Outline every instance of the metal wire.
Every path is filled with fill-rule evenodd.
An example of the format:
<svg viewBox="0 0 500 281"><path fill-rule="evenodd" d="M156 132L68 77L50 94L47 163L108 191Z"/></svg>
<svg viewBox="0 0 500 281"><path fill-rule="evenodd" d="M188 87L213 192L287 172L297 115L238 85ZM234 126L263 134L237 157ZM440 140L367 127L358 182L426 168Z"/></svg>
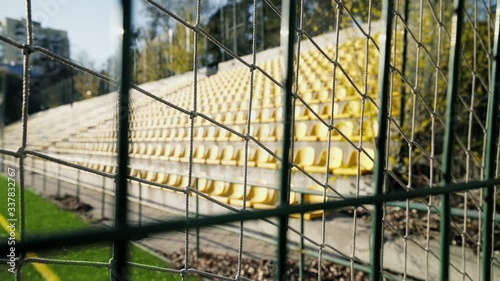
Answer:
<svg viewBox="0 0 500 281"><path fill-rule="evenodd" d="M450 118L455 118L455 114L446 117L439 113L442 89L440 81L451 85L458 76L442 66L445 56L441 51L447 40L455 40L455 29L445 22L445 6L444 2L418 1L417 33L411 19L401 14L400 9L411 7L410 1L396 1L392 10L391 1L384 1L383 12L388 23L385 27L386 43L380 46L374 37L372 21L374 3L368 2L366 25L344 1L335 1L335 26L333 55L318 38L311 36L305 27L306 3L302 0L298 6L299 24L295 26L295 1L285 2L283 6L292 5L282 12L268 0L261 1L288 24L287 64L287 73L283 82L267 69L257 65L257 0L252 1L252 40L251 62L239 55L236 38L236 20L233 12L233 51L201 27L201 0L196 0L196 18L194 26L166 7L152 0L145 1L193 33L193 61L192 84L178 87L177 91L193 92L182 105L178 100L169 101L170 95L160 95L142 85L134 85L124 78L130 72L122 73L121 80L97 73L51 51L33 45L31 2L27 0L27 43L23 44L1 35L0 40L24 51L23 101L21 147L17 150L0 148L0 154L18 158L20 170L21 241L24 241L24 198L25 156L43 160L44 169L41 173L47 176L52 173L45 171L45 165L50 162L77 169L77 173L84 172L107 179L115 177L115 173L96 169L71 158L38 151L27 147L29 90L30 85L29 60L31 53L38 53L113 85L121 85L122 90L132 89L149 100L132 99L130 111L143 112L154 101L184 117L189 117L187 186L178 187L128 174L126 168L127 156L121 158L118 167L125 165L116 176L123 182L116 187L117 194L127 179L139 184L139 198L133 198L125 193L117 196L117 206L128 200L138 200L140 227L144 202L142 191L152 186L182 193L185 198L184 220L168 225L146 225L143 231L152 233L184 229L184 268L179 270L157 267L129 262L125 252L116 252L111 263L99 263L20 257L21 268L26 263L68 264L84 266L117 267L112 270L113 275L129 266L178 274L184 279L192 274L225 280L250 280L241 274L245 239L244 222L251 219L260 219L279 229L278 278L285 278L287 270L287 234L291 233L316 247L318 260L317 277L320 281L326 276L322 266L324 254L334 252L349 262L351 279L355 279L360 263L371 272L373 281L383 276L394 276L386 269L382 259L385 241L383 234L384 226L402 240L404 256L402 274L404 279L412 277L408 269L408 254L410 242L426 253L426 279L430 280L430 257L440 259L444 265L441 269L442 279L448 279L448 265L461 274L463 280L472 279L467 264L465 243L476 243L478 268L481 243L491 238L491 227L484 231L483 241L467 233L468 204L473 204L480 214L486 208L490 217L479 221L479 228L487 229L481 224L492 224L495 213L495 192L487 194L487 199L475 199L468 192L464 193L463 226L453 221L444 224L446 232L457 231L461 234L461 266L449 262L446 255L450 245L441 245L444 255L440 258L430 249L431 231L431 213L438 209L434 204L432 195L443 194L445 200L451 192L466 191L498 183L487 171L487 141L487 135L483 139L482 157L472 153L472 127L476 124L486 133L496 132L491 128L499 125L481 116L476 107L476 86L488 90L491 104L494 67L490 26L493 22L491 4L482 1L487 12L488 40L482 39L478 17L478 2L474 2L473 10L461 9L459 19L469 23L473 34L473 59L468 59L466 50L458 48L455 58L472 77L472 88L468 95L458 93L457 100L468 110L467 136L464 140L460 134L449 133L447 144L454 143L465 155L465 185L453 185L458 179L452 172L448 160L439 161L437 131L444 127L450 131ZM195 129L202 121L211 124L236 136L244 142L243 157L243 186L242 209L236 208L194 188ZM198 73L200 35L210 41L250 72L246 121L243 133L200 109L197 104L202 100L199 89L205 78ZM239 222L238 259L235 277L223 276L192 268L189 263L190 228L224 222ZM261 75L275 86L286 90L285 106L284 152L282 156L253 134L256 76ZM282 180L281 189L281 206L272 211L253 212L248 210L249 199L247 195L252 183L249 179L250 143L266 152L282 166ZM309 111L311 121L327 128L325 175L318 176L294 161L293 157L304 145L296 138L296 112ZM303 57L308 50L314 50L332 69L328 103L332 106L327 119L300 89L302 81L301 66L308 63ZM340 192L336 184L331 182L332 137L334 133L344 139L343 148L357 152L353 199ZM326 242L329 223L326 211L348 205L353 210L351 254L347 254ZM361 104L353 119L359 120L359 132L356 140L341 127L336 115L338 94L345 86ZM342 17L347 17L364 42L364 60L361 67L354 63L343 60L344 50L339 41ZM288 225L288 215L293 212L304 212L322 210L320 241L305 235L303 231ZM357 256L358 216L361 210L373 219L372 264ZM323 202L311 205L288 206L291 192L300 192L291 188L292 179L296 176L322 187L320 195L312 191L303 194L320 196ZM425 201L427 208L425 243L411 237L410 218L410 199ZM409 146L407 181L401 180L392 170L389 155L397 144L391 142L395 137ZM216 219L208 217L191 218L190 195L200 196L209 202L233 213ZM412 94L411 122L409 130L395 119L393 109L399 88L408 89ZM399 33L402 28L415 49L414 72L399 66L400 44ZM366 178L362 171L363 158L376 163L375 176L377 189L374 196L361 197L362 180ZM370 92L370 58L372 50L385 58L379 79L379 101ZM387 218L388 209L384 201L405 199L404 232ZM126 242L139 231L138 227L125 224L117 228L131 233L121 234L112 229L107 232L89 232L85 243L97 238L91 235L102 234L104 239ZM416 189L414 165L419 156L429 162L429 190ZM418 141L417 131L419 110L430 116L430 149ZM424 10L434 20L438 34L437 51L424 40ZM372 156L368 150L375 145L363 138L371 133L364 125L371 118L369 107L378 112L378 135L375 139L376 155ZM424 60L434 76L434 91L430 103L422 78ZM389 177L404 187L405 195L387 195L383 193ZM118 145L125 140L116 156L127 154L127 123L118 117L121 126ZM483 77L478 68L478 52L487 53L489 77ZM445 188L435 186L435 175L441 172L446 176ZM479 168L482 182L476 182L472 175L472 168ZM489 152L498 156L494 149L496 135L490 137ZM448 214L445 203L440 219L445 221ZM81 183L79 176L75 184L83 189L91 187ZM120 220L127 217L122 207L118 213ZM44 247L36 242L27 241L25 245ZM270 216L280 216L279 224L271 220ZM375 204L374 212L365 204ZM489 274L477 268L477 274ZM109 192L102 185L101 193ZM407 114L402 107L399 115ZM291 41L299 39L295 47ZM492 267L483 267L491 273ZM21 280L20 269L16 277ZM118 204L118 197L125 200ZM55 240L46 237L45 242ZM60 179L59 171L54 177Z"/></svg>

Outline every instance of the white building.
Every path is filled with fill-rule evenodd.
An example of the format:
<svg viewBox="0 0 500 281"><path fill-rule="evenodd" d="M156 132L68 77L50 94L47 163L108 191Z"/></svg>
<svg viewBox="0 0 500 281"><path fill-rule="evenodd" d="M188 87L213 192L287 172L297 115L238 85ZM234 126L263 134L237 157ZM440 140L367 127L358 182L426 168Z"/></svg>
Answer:
<svg viewBox="0 0 500 281"><path fill-rule="evenodd" d="M66 31L42 27L39 22L33 22L33 40L34 45L42 47L68 59L70 55L69 42L68 36ZM19 20L6 17L0 20L0 33L1 35L20 43L26 43L26 22L24 18ZM23 54L21 50L2 41L0 41L0 64L18 65L23 63ZM52 72L53 70L58 68L58 63L40 54L34 54L31 61L32 67L38 72L42 73Z"/></svg>

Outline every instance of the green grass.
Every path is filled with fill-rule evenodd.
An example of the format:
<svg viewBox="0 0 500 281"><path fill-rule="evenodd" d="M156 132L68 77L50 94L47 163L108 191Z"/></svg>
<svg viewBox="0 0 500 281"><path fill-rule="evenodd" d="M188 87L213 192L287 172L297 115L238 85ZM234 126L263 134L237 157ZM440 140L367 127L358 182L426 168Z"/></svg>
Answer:
<svg viewBox="0 0 500 281"><path fill-rule="evenodd" d="M65 231L85 228L90 227L82 218L75 214L62 209L55 204L42 198L27 189L25 193L26 229L26 234L30 236L44 233ZM104 244L102 245L94 245L83 247L58 249L50 252L37 252L38 257L79 261L109 262L111 255L111 244ZM103 280L109 280L109 270L105 268L71 265L59 265L49 264L49 268L59 276L60 280L83 281L93 280L98 281ZM163 281L178 280L182 280L179 275L174 275L166 273L136 268L132 267L131 272L131 280ZM131 249L131 260L134 262L163 267L169 267L166 262L146 251L132 244ZM0 177L0 212L5 218L7 211L7 181L5 177ZM31 263L23 268L23 280L35 281L40 280L44 280ZM0 280L5 281L15 280L14 275L6 270L9 268L3 262L0 266ZM7 232L1 227L0 234L0 241L7 237ZM190 280L199 280L196 278L190 278Z"/></svg>

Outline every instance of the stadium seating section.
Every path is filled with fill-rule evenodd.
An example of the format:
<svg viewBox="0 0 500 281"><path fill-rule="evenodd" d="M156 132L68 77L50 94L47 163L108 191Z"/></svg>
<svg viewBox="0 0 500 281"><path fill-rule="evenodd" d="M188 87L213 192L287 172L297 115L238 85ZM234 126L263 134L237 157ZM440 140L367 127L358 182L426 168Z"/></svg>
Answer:
<svg viewBox="0 0 500 281"><path fill-rule="evenodd" d="M188 183L187 166L194 165L191 186L221 202L240 207L245 203L247 208L268 209L278 206L279 192L270 182L256 182L249 178L245 189L243 177L234 176L232 181L218 180L218 175L209 173L213 169L227 173L237 170L279 171L281 164L281 150L283 134L282 90L267 75L280 81L280 58L257 62L266 73L254 70L253 88L251 85L251 73L246 66L235 66L208 77L199 75L196 92L191 78L168 79L139 85L145 90L187 111L193 111L196 102L196 114L189 114L133 91L130 119L130 176L183 189ZM367 40L355 39L339 45L338 60L340 66L335 69L335 81L333 77L334 64L317 49L301 53L299 64L298 83L295 90L300 99L294 99L294 133L293 177L313 177L324 183L324 178L353 178L369 175L373 171L374 143L378 129L376 117L378 111L377 82L378 50L372 46L368 55L368 66L365 73L365 55L353 55L348 49L354 47L363 51ZM28 142L30 149L38 150L55 157L107 173L116 172L116 92L104 96L49 110L30 117ZM303 197L304 203L314 203L323 201L323 187L312 183L301 189L313 191ZM5 144L15 149L20 142L21 123L7 127ZM392 99L392 116L399 115L399 98L396 94ZM290 204L300 204L300 193L290 191ZM323 48L330 58L336 58L335 45ZM313 218L322 214L310 213L305 218ZM250 143L245 151L246 139Z"/></svg>

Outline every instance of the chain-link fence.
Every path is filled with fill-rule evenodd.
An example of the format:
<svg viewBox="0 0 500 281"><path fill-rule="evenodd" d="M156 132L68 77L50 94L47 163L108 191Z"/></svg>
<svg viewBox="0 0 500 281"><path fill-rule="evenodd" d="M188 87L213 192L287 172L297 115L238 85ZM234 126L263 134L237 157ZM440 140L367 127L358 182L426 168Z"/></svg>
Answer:
<svg viewBox="0 0 500 281"><path fill-rule="evenodd" d="M130 270L136 268L178 274L183 281L193 275L210 279L233 280L266 279L248 272L243 264L257 237L267 243L258 255L272 250L274 280L307 280L311 270L316 280L337 280L334 265L343 265L348 279L395 280L493 280L499 273L498 175L499 145L497 62L500 23L496 1L437 0L335 1L274 1L268 0L232 1L212 15L220 15L221 30L206 25L201 16L208 3L197 0L191 14L176 12L167 2L144 0L145 5L176 24L175 35L187 38L184 53L175 48L171 35L164 45L151 41L157 61L132 41L131 1L122 1L123 29L120 76L113 78L82 66L47 49L36 46L33 41L31 1L27 0L26 43L0 36L0 40L24 52L22 121L3 128L1 149L3 170L13 166L19 168L19 240L15 276L21 281L26 264L35 263L108 268L111 280L128 280ZM28 116L30 93L30 56L33 52L117 87L117 92ZM24 191L28 185L46 194L74 193L78 201L87 200L99 208L101 218L114 215L112 226L26 237L25 224L26 207ZM163 239L155 251L166 251L182 231L183 267L160 267L130 261L129 241ZM110 262L31 257L27 252L112 241L113 251ZM236 258L230 274L193 266L201 248L200 237L211 237L234 250ZM245 15L233 18L231 27L227 11L237 5L244 6ZM279 30L280 45L267 33ZM219 62L216 68L209 58L211 49ZM305 265L307 257L315 259L314 269ZM214 226L230 236L215 236ZM158 72L173 76L156 81ZM9 249L7 241L2 241L2 253ZM269 18L280 19L278 30ZM60 276L61 280L71 280L71 276Z"/></svg>

